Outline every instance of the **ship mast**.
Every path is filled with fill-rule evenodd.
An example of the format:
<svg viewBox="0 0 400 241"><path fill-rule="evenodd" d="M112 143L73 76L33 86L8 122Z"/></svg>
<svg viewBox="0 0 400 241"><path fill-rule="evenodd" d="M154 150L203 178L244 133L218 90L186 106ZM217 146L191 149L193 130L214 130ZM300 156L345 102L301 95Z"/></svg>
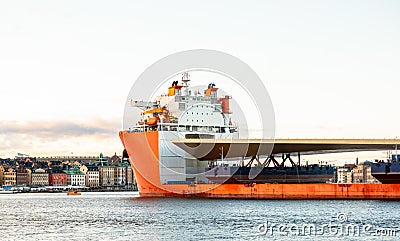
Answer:
<svg viewBox="0 0 400 241"><path fill-rule="evenodd" d="M190 77L189 73L187 72L183 72L182 77L183 86L185 89L185 96L188 96L188 85L189 87L188 83L190 82L189 76Z"/></svg>

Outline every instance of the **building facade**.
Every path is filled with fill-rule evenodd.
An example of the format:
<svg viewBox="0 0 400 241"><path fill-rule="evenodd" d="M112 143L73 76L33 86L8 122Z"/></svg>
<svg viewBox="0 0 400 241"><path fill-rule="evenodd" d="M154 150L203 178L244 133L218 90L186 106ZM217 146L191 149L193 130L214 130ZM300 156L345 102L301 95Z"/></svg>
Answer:
<svg viewBox="0 0 400 241"><path fill-rule="evenodd" d="M114 178L115 171L113 166L99 166L100 181L100 185L104 187L109 187L114 186L115 176Z"/></svg>
<svg viewBox="0 0 400 241"><path fill-rule="evenodd" d="M133 186L136 186L136 182L132 167L129 165L126 169L126 178L127 182L126 180L128 186L133 188Z"/></svg>
<svg viewBox="0 0 400 241"><path fill-rule="evenodd" d="M100 174L99 170L97 166L87 166L87 171L85 174L86 185L87 187L96 188L100 186Z"/></svg>
<svg viewBox="0 0 400 241"><path fill-rule="evenodd" d="M21 165L17 167L16 174L16 185L19 186L27 186L29 185L28 176L28 170L23 166Z"/></svg>
<svg viewBox="0 0 400 241"><path fill-rule="evenodd" d="M127 185L126 174L126 170L127 168L123 165L119 165L114 167L114 185L119 186L123 186Z"/></svg>
<svg viewBox="0 0 400 241"><path fill-rule="evenodd" d="M16 186L16 171L12 168L8 168L8 169L4 171L3 176L3 185L8 186Z"/></svg>
<svg viewBox="0 0 400 241"><path fill-rule="evenodd" d="M31 185L34 186L45 186L49 185L49 173L45 170L41 168L39 168L37 169L32 171L31 176Z"/></svg>
<svg viewBox="0 0 400 241"><path fill-rule="evenodd" d="M1 164L0 166L0 186L1 188L4 184L4 174L5 170L3 166Z"/></svg>
<svg viewBox="0 0 400 241"><path fill-rule="evenodd" d="M369 162L363 162L365 163L360 163L358 166L353 169L353 177L354 183L380 183L377 179L372 176L371 171L371 166Z"/></svg>
<svg viewBox="0 0 400 241"><path fill-rule="evenodd" d="M49 185L54 186L63 186L67 185L67 174L63 172L53 172L49 174Z"/></svg>
<svg viewBox="0 0 400 241"><path fill-rule="evenodd" d="M64 171L66 173L67 177L67 185L80 186L85 186L85 174L81 171L77 165L75 165L70 168Z"/></svg>
<svg viewBox="0 0 400 241"><path fill-rule="evenodd" d="M28 186L32 185L32 170L30 169L26 169L27 171L27 176Z"/></svg>
<svg viewBox="0 0 400 241"><path fill-rule="evenodd" d="M0 187L4 185L11 186L17 186L21 187L28 186L36 187L43 186L64 186L68 185L81 186L86 186L92 188L117 189L135 189L135 178L127 156L122 158L115 154L111 157L105 157L101 153L99 157L87 157L94 163L86 162L80 162L79 158L73 158L67 157L63 159L59 157L51 158L45 158L39 159L27 157L20 157L14 160L10 159L4 160L0 160Z"/></svg>
<svg viewBox="0 0 400 241"><path fill-rule="evenodd" d="M348 166L344 166L342 167L338 167L336 171L337 175L337 183L352 183L353 181L353 173L350 167Z"/></svg>

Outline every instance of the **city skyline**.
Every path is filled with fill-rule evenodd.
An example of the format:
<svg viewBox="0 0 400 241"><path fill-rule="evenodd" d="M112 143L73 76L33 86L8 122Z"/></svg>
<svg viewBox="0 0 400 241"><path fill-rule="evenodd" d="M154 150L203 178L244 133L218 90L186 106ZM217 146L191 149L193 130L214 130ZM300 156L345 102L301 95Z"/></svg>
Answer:
<svg viewBox="0 0 400 241"><path fill-rule="evenodd" d="M79 155L89 155L121 153L123 148L117 134L122 127L123 111L127 95L135 79L152 63L170 54L183 50L203 48L226 52L242 60L255 70L263 81L271 97L275 112L277 137L290 138L394 138L400 135L395 105L397 101L396 91L400 86L397 64L400 60L400 51L397 47L400 37L399 2L389 0L384 4L373 1L324 3L316 1L297 2L291 1L276 3L269 2L254 6L238 2L222 2L206 4L187 3L182 1L142 3L123 1L111 4L103 1L43 1L31 2L27 1L23 3L5 2L0 3L0 76L3 86L0 90L0 100L2 104L2 114L0 118L0 157L13 157L19 152L37 156L74 154Z"/></svg>

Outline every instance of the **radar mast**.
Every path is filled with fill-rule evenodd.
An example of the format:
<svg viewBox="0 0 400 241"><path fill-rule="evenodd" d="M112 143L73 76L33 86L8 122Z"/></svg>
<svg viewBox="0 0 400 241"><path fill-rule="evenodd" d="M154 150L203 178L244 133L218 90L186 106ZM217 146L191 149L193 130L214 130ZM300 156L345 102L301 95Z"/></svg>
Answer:
<svg viewBox="0 0 400 241"><path fill-rule="evenodd" d="M183 72L182 74L182 78L183 86L185 89L185 95L188 96L188 88L189 84L188 84L190 81L190 76L188 72Z"/></svg>

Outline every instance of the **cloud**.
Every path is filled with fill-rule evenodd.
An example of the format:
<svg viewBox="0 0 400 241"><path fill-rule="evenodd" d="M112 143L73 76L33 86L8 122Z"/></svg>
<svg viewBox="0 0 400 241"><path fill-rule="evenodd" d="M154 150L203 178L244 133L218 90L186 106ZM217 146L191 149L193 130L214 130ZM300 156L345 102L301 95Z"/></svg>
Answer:
<svg viewBox="0 0 400 241"><path fill-rule="evenodd" d="M12 157L18 152L26 153L37 156L42 155L64 155L74 153L78 155L89 154L97 154L102 151L111 153L118 152L123 148L118 137L118 131L122 128L120 119L102 119L98 118L84 121L57 121L39 120L22 122L16 121L0 121L0 156L7 157Z"/></svg>
<svg viewBox="0 0 400 241"><path fill-rule="evenodd" d="M103 119L94 119L87 121L57 121L39 120L23 122L15 121L0 121L0 135L4 135L23 134L40 138L53 138L69 136L105 135L114 134L121 128L120 122L115 119L111 119L107 120Z"/></svg>

